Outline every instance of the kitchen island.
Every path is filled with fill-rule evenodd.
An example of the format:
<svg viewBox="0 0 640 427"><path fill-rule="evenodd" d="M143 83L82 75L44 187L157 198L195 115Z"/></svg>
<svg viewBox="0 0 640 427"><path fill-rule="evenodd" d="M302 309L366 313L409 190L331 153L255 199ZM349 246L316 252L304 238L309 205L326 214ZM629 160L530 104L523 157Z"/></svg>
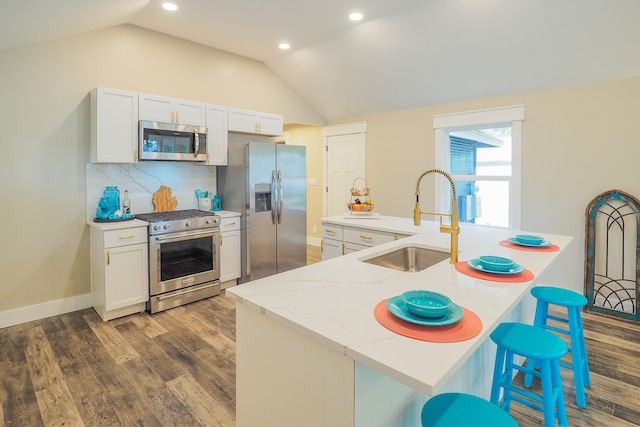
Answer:
<svg viewBox="0 0 640 427"><path fill-rule="evenodd" d="M544 274L571 242L572 237L540 234L558 247L557 251L523 251L499 244L519 231L461 224L459 258L463 262L481 255L499 255L509 257L532 273L534 278L526 282L510 283L475 278L461 273L447 259L420 272L403 272L360 261L408 245L413 245L448 251L450 235L439 232L439 222L425 221L418 228L407 218L379 217L375 219L356 219L365 226L412 236L231 288L226 293L237 302L237 426L275 425L280 426L395 426L418 425L421 406L430 396L449 391L461 391L488 398L496 348L488 338L492 330L502 321L532 322L534 307L533 300L528 291L531 287L544 281ZM475 313L483 321L480 334L465 341L450 343L428 342L405 337L387 329L376 320L373 311L377 303L411 289L427 289L446 294L457 304ZM334 217L321 220L354 224L352 219Z"/></svg>

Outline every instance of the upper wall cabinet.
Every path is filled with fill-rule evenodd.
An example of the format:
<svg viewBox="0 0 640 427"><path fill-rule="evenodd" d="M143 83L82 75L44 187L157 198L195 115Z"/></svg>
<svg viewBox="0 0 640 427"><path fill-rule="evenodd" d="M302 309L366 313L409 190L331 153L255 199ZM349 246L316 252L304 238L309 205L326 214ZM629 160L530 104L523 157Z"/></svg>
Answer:
<svg viewBox="0 0 640 427"><path fill-rule="evenodd" d="M283 134L283 117L279 115L239 109L229 108L228 131L271 136L279 136Z"/></svg>
<svg viewBox="0 0 640 427"><path fill-rule="evenodd" d="M138 93L100 87L96 87L91 91L90 98L91 119L90 124L90 155L92 163L135 163L137 159L138 119Z"/></svg>
<svg viewBox="0 0 640 427"><path fill-rule="evenodd" d="M228 141L228 108L221 106L210 104L206 104L206 126L208 131L207 140L207 165L227 165Z"/></svg>
<svg viewBox="0 0 640 427"><path fill-rule="evenodd" d="M141 93L139 96L139 120L152 121L200 126L205 126L206 120L206 111L205 104L192 101Z"/></svg>

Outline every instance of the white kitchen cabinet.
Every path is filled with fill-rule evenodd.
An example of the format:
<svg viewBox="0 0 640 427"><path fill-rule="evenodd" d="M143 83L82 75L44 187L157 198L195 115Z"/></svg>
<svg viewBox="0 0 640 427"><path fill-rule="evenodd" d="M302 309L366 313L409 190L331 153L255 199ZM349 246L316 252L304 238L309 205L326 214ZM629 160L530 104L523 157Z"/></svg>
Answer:
<svg viewBox="0 0 640 427"><path fill-rule="evenodd" d="M210 104L206 104L206 126L208 131L207 138L207 159L206 164L211 165L222 166L227 165L228 149L228 109L227 107Z"/></svg>
<svg viewBox="0 0 640 427"><path fill-rule="evenodd" d="M101 87L95 87L90 94L90 162L95 163L135 163L137 159L138 121L138 93Z"/></svg>
<svg viewBox="0 0 640 427"><path fill-rule="evenodd" d="M343 234L343 227L338 225L328 224L323 224L322 227L321 259L324 260L334 258L344 254Z"/></svg>
<svg viewBox="0 0 640 427"><path fill-rule="evenodd" d="M95 227L91 227L91 277L92 303L95 310L104 321L143 311L149 298L148 263L147 235L149 230L145 224L135 227L114 229Z"/></svg>
<svg viewBox="0 0 640 427"><path fill-rule="evenodd" d="M392 232L382 231L369 229L365 227L344 226L328 223L323 223L322 228L322 260L328 259L358 251L374 246L396 240L409 236Z"/></svg>
<svg viewBox="0 0 640 427"><path fill-rule="evenodd" d="M206 107L204 103L149 94L139 93L139 120L152 121L199 126L206 126Z"/></svg>
<svg viewBox="0 0 640 427"><path fill-rule="evenodd" d="M220 227L221 242L220 251L220 281L222 289L235 285L238 279L241 275L241 242L240 215L234 216L228 216L226 215L222 217Z"/></svg>
<svg viewBox="0 0 640 427"><path fill-rule="evenodd" d="M233 108L229 108L228 123L228 130L231 132L237 132L270 136L279 136L283 134L283 117L280 115L253 111Z"/></svg>

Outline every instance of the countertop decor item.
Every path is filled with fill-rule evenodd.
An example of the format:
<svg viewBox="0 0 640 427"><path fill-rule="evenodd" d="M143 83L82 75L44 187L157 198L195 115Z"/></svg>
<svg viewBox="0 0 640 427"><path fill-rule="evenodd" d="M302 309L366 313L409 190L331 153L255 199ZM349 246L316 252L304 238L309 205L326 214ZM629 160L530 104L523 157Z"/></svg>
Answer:
<svg viewBox="0 0 640 427"><path fill-rule="evenodd" d="M461 306L462 316L460 320L452 324L441 326L425 326L408 322L397 317L390 312L387 308L387 299L379 302L374 309L374 317L380 324L391 331L404 336L418 340L439 343L450 343L468 340L477 336L482 330L483 325L481 319L473 312Z"/></svg>
<svg viewBox="0 0 640 427"><path fill-rule="evenodd" d="M178 206L178 202L176 197L172 195L172 191L171 188L162 185L154 194L152 199L155 207L155 212L164 212L173 211Z"/></svg>
<svg viewBox="0 0 640 427"><path fill-rule="evenodd" d="M520 265L515 263L511 266L509 270L495 270L487 268L482 263L479 259L472 259L467 262L470 267L475 270L489 274L504 275L516 275L522 273L525 268Z"/></svg>
<svg viewBox="0 0 640 427"><path fill-rule="evenodd" d="M560 247L554 244L547 242L541 245L533 245L535 246L521 244L515 241L515 238L511 238L504 240L500 241L500 245L508 248L513 249L524 251L541 252L556 252L560 250Z"/></svg>
<svg viewBox="0 0 640 427"><path fill-rule="evenodd" d="M519 243L524 244L535 245L539 245L543 243L544 242L544 238L534 235L519 234L515 236L515 238Z"/></svg>
<svg viewBox="0 0 640 427"><path fill-rule="evenodd" d="M409 311L410 312L415 315L427 318L437 318L445 316L449 311L453 304L452 300L445 295L436 292L425 290L412 290L402 293L401 298Z"/></svg>
<svg viewBox="0 0 640 427"><path fill-rule="evenodd" d="M409 311L407 306L402 299L400 295L387 299L387 308L394 316L407 322L424 326L443 326L452 324L457 322L463 317L463 312L459 305L453 304L447 310L443 316L436 318L430 318L417 315Z"/></svg>
<svg viewBox="0 0 640 427"><path fill-rule="evenodd" d="M481 256L477 259L479 265L484 270L492 272L508 272L514 269L515 262L509 258L498 256L494 256L489 255L485 256ZM473 264L472 267L476 267Z"/></svg>
<svg viewBox="0 0 640 427"><path fill-rule="evenodd" d="M352 213L359 213L370 214L373 209L374 204L370 196L370 190L367 183L365 179L361 177L357 177L354 181L352 185L351 192L351 199L347 206L348 210ZM360 180L364 183L364 187L356 187L356 183Z"/></svg>
<svg viewBox="0 0 640 427"><path fill-rule="evenodd" d="M535 278L534 274L529 270L523 268L522 272L518 274L496 274L496 272L485 272L472 268L468 261L459 261L454 265L457 271L465 275L476 278L489 281L511 283L518 283L530 281Z"/></svg>

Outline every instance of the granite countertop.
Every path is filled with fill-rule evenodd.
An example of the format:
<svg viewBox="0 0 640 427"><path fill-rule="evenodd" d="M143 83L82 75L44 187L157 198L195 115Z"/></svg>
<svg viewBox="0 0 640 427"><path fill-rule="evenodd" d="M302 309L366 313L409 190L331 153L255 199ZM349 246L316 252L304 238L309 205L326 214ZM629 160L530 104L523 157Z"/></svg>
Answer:
<svg viewBox="0 0 640 427"><path fill-rule="evenodd" d="M462 224L459 239L459 260L464 261L483 255L499 255L509 257L536 275L534 280L522 283L504 283L474 278L460 273L446 260L420 272L412 273L398 271L366 263L359 260L412 244L448 251L450 235L439 232L439 222L423 221L420 227L414 227L412 219L388 217L376 219L343 219L337 218L320 220L340 224L342 220L354 225L407 234L420 230L419 234L227 289L227 295L236 301L375 370L426 394L433 395L450 379L472 354L488 337L491 331L508 316L544 272L571 242L572 237L538 233L561 249L556 252L534 252L511 249L500 245L499 242L522 232L518 231ZM446 294L459 305L476 313L482 321L484 327L479 335L466 341L445 344L420 341L399 335L385 328L374 318L373 309L381 301L410 289L428 289Z"/></svg>

